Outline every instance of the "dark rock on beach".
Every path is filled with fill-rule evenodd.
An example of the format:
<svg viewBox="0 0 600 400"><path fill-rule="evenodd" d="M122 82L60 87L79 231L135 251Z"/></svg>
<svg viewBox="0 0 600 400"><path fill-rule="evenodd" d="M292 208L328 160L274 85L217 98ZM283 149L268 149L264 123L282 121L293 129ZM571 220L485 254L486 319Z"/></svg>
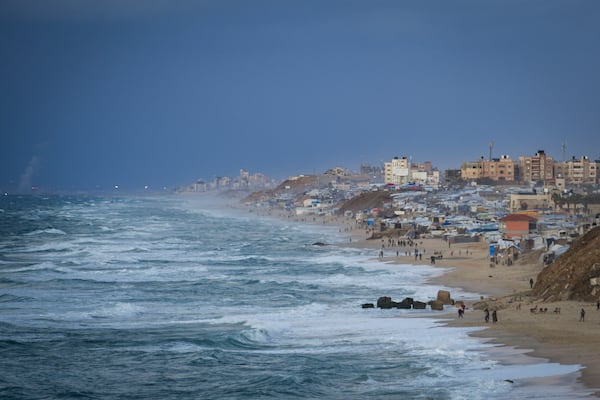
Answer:
<svg viewBox="0 0 600 400"><path fill-rule="evenodd" d="M413 305L414 301L412 298L405 298L400 302L396 302L392 300L390 296L383 296L378 299L377 303L377 307L383 309L399 308L400 309L411 309Z"/></svg>
<svg viewBox="0 0 600 400"><path fill-rule="evenodd" d="M393 308L393 303L391 297L385 296L381 296L377 301L377 307L383 309L389 309Z"/></svg>
<svg viewBox="0 0 600 400"><path fill-rule="evenodd" d="M417 301L412 298L408 297L399 302L394 302L390 296L381 296L377 301L377 308L386 309L390 309L394 308L401 309L425 309L429 304L432 310L443 310L445 304L451 304L450 293L446 291L439 291L443 294L440 296L438 293L438 299L430 301L426 303L425 302ZM363 304L363 308L372 308L366 306L369 304L372 306L371 302L367 304ZM439 300L441 297L443 301Z"/></svg>
<svg viewBox="0 0 600 400"><path fill-rule="evenodd" d="M440 301L436 300L434 300L429 302L428 303L432 310L441 311L443 311L444 307L444 303Z"/></svg>
<svg viewBox="0 0 600 400"><path fill-rule="evenodd" d="M426 309L427 303L419 301L414 301L413 304L413 309Z"/></svg>

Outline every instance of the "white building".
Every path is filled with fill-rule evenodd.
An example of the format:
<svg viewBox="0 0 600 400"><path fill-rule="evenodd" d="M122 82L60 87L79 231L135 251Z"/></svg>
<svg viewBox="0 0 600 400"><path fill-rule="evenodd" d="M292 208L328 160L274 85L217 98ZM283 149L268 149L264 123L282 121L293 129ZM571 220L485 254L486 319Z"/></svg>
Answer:
<svg viewBox="0 0 600 400"><path fill-rule="evenodd" d="M398 158L399 157L394 157L393 161L384 163L384 175L385 183L388 184L400 185L405 184L411 181L411 164L410 160L406 157Z"/></svg>

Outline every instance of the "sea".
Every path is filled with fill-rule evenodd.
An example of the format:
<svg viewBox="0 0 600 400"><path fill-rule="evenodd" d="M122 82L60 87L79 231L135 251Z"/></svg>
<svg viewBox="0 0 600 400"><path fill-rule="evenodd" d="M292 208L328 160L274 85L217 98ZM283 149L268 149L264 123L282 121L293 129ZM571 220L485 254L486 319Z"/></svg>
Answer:
<svg viewBox="0 0 600 400"><path fill-rule="evenodd" d="M362 303L376 303L379 296L389 296L398 301L406 297L426 301L435 297L439 288L427 284L428 278L443 271L426 266L392 264L379 261L373 250L348 247L348 234L336 227L261 216L247 210L231 208L222 199L203 196L178 196L5 195L0 197L0 399L523 399L570 399L587 397L590 393L574 382L582 366L557 364L523 355L524 351L495 345L468 335L479 328L450 328L442 322L451 315L429 310L363 309ZM476 296L449 288L455 297Z"/></svg>

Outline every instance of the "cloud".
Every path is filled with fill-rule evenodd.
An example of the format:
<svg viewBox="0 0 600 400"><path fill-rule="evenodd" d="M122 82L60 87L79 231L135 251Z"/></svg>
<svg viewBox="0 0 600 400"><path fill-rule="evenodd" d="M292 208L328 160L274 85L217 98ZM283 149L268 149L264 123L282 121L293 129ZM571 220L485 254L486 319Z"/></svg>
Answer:
<svg viewBox="0 0 600 400"><path fill-rule="evenodd" d="M32 186L33 178L39 165L39 159L37 156L33 156L30 160L27 166L22 174L21 174L19 182L19 186L18 188L19 192L29 192Z"/></svg>

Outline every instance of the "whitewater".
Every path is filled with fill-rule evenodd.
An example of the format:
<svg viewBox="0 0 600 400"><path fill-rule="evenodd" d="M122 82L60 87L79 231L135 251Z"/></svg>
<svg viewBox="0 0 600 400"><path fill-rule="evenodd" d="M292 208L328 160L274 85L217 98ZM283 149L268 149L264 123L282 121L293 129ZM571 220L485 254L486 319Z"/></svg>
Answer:
<svg viewBox="0 0 600 400"><path fill-rule="evenodd" d="M47 196L7 196L0 199L0 399L245 399L272 398L345 399L561 399L586 397L589 393L572 383L581 366L562 365L526 357L516 350L494 346L468 335L474 328L444 327L442 314L428 310L395 310L361 309L361 305L386 294L397 300L409 296L423 301L434 298L439 288L426 285L427 278L442 272L426 266L398 265L379 262L371 250L344 247L346 239L333 227L295 223L285 220L257 217L252 213L218 206L221 200L184 196L137 197ZM474 295L447 288L458 296ZM329 246L312 246L316 242L325 242Z"/></svg>

